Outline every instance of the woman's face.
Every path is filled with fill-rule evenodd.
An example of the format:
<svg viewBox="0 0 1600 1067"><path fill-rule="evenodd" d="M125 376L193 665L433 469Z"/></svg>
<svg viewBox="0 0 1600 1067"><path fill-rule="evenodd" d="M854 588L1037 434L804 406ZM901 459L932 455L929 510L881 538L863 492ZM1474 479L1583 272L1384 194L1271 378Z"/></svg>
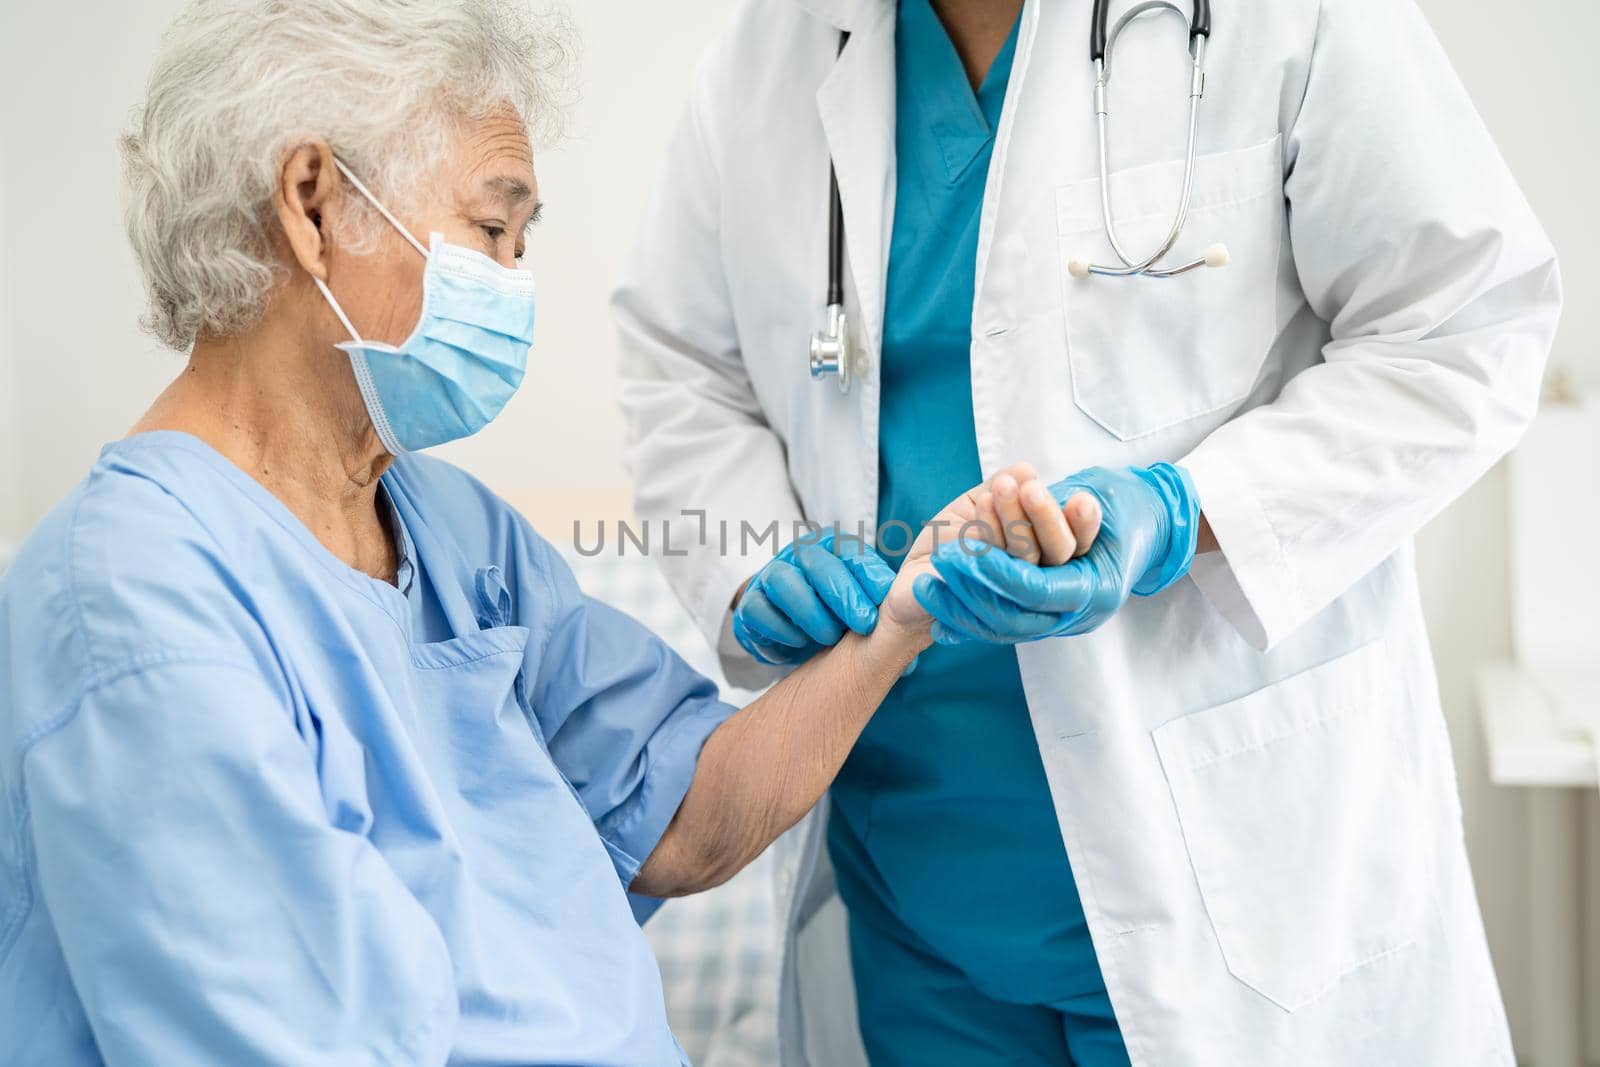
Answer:
<svg viewBox="0 0 1600 1067"><path fill-rule="evenodd" d="M406 205L385 204L419 241L428 246L431 234L439 233L445 242L481 252L505 267L513 267L523 251L526 229L538 215L537 185L526 127L509 111L460 128L433 180L424 180ZM380 220L375 225L375 237L356 249L342 248L337 240L330 240L327 255L330 287L362 338L394 344L404 341L417 324L421 308L424 259L396 228ZM346 203L360 198L350 189Z"/></svg>

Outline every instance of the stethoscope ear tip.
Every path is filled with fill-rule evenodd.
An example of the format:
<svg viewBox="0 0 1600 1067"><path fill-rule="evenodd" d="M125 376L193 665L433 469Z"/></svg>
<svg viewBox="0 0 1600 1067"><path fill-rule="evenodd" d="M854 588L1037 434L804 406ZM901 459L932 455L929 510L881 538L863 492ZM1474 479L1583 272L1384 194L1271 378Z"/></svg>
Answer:
<svg viewBox="0 0 1600 1067"><path fill-rule="evenodd" d="M1086 260L1074 258L1070 260L1067 265L1067 269L1070 276L1080 279L1089 277L1090 271L1090 265ZM1224 249L1224 258L1226 257L1226 253Z"/></svg>
<svg viewBox="0 0 1600 1067"><path fill-rule="evenodd" d="M1206 267L1225 267L1230 261L1230 254L1225 244L1219 242L1208 247L1203 254L1203 260Z"/></svg>

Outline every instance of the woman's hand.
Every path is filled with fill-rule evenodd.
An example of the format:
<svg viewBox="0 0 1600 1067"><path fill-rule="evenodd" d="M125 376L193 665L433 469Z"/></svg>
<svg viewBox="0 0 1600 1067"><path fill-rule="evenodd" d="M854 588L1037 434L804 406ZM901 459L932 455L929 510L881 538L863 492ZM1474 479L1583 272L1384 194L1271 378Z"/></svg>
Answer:
<svg viewBox="0 0 1600 1067"><path fill-rule="evenodd" d="M659 897L702 891L732 876L812 807L831 782L882 698L931 642L932 620L912 590L919 582L936 581L931 561L936 545L950 546L958 537L981 540L996 555L1039 570L1024 559L1061 564L1088 549L1097 536L1098 511L1073 497L1063 509L1026 464L1017 464L954 501L927 525L914 543L896 577L873 551L852 538L834 538L825 549L817 542L796 542L782 567L771 563L757 582L770 602L772 589L798 614L828 613L827 631L807 632L780 647L797 650L807 661L714 731L703 746L690 788L667 830L633 882L632 890ZM840 574L840 568L874 583L886 574L893 578L868 634L855 631L835 608L857 595L850 591L827 593L809 575Z"/></svg>
<svg viewBox="0 0 1600 1067"><path fill-rule="evenodd" d="M1162 462L1147 468L1089 468L1051 487L1054 500L1073 500L1085 493L1092 494L1104 519L1093 550L1060 566L1035 566L1002 554L968 552L953 544L937 549L930 564L938 575L921 577L914 592L936 621L933 637L941 643L1015 643L1091 632L1112 617L1132 595L1153 596L1185 575L1195 554L1201 519L1200 505L1186 472Z"/></svg>
<svg viewBox="0 0 1600 1067"><path fill-rule="evenodd" d="M932 619L913 591L919 577L934 581L934 552L1001 552L1019 561L1053 567L1088 552L1098 535L1101 513L1097 500L1088 493L1071 493L1062 505L1028 463L1017 463L995 474L989 481L957 497L923 528L907 555L879 610L879 625L926 633Z"/></svg>

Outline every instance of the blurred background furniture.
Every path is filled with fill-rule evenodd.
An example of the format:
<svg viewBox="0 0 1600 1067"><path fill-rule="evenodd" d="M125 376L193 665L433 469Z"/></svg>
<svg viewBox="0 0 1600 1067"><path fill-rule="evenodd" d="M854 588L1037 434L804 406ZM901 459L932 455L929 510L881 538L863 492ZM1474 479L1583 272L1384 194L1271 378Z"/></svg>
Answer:
<svg viewBox="0 0 1600 1067"><path fill-rule="evenodd" d="M1600 394L1577 396L1558 389L1510 462L1512 659L1484 663L1477 672L1478 697L1492 783L1526 790L1528 989L1531 1040L1521 1050L1532 1067L1577 1067L1600 1060L1600 738L1600 627L1594 620L1600 605L1600 492L1596 492L1593 465L1600 456Z"/></svg>

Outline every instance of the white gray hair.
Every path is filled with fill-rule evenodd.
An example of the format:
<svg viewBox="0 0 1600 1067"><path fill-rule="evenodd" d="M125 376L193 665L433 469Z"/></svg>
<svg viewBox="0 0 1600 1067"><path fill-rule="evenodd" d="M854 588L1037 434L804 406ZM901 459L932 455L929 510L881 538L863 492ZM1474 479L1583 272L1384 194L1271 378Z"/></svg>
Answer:
<svg viewBox="0 0 1600 1067"><path fill-rule="evenodd" d="M535 142L556 137L567 94L571 37L566 21L553 13L534 16L519 0L195 0L168 31L157 56L144 103L121 142L127 195L126 228L143 274L149 305L141 324L171 348L185 349L199 336L226 337L255 323L282 268L271 250L268 226L281 155L294 145L321 139L379 195L403 204L412 187L445 153L455 126L509 106L522 118Z"/></svg>

